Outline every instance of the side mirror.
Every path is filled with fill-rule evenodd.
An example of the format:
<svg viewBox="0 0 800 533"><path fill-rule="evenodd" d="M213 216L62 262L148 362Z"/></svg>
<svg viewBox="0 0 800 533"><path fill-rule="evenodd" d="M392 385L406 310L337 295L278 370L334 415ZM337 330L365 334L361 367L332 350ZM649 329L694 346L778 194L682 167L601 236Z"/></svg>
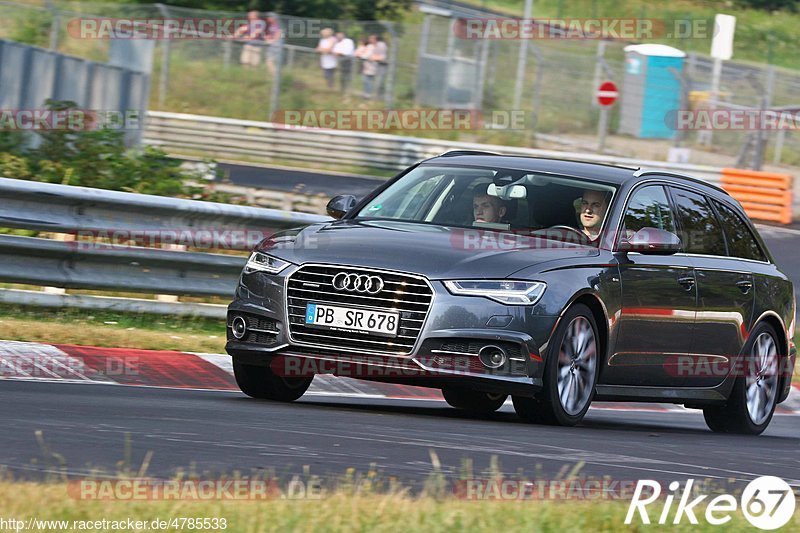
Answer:
<svg viewBox="0 0 800 533"><path fill-rule="evenodd" d="M339 195L332 198L328 203L326 207L327 214L333 218L340 219L345 216L345 214L355 206L357 201L354 195Z"/></svg>
<svg viewBox="0 0 800 533"><path fill-rule="evenodd" d="M642 254L657 255L670 255L679 252L682 246L680 238L674 233L656 228L648 227L641 229L632 235L626 240L624 237L620 244L620 251L627 252L637 252Z"/></svg>

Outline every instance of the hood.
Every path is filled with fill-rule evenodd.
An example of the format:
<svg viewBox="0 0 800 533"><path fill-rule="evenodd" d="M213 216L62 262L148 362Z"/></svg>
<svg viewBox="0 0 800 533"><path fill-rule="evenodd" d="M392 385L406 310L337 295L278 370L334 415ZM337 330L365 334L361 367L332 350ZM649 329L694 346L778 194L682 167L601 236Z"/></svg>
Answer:
<svg viewBox="0 0 800 533"><path fill-rule="evenodd" d="M260 244L258 248L279 258L296 264L315 263L363 266L420 274L432 279L505 278L522 269L556 260L583 258L600 255L596 248L548 239L480 229L462 228L384 220L358 221L342 220L279 233Z"/></svg>

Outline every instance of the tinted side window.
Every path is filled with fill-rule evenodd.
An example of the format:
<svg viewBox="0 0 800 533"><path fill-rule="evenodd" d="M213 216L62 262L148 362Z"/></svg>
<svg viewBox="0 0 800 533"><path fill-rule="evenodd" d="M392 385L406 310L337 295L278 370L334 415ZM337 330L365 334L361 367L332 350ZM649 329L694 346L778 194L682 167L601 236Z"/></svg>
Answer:
<svg viewBox="0 0 800 533"><path fill-rule="evenodd" d="M676 204L681 230L680 236L683 243L685 252L712 255L719 255L723 256L727 254L724 236L719 222L705 197L701 195L681 189L672 188L672 193Z"/></svg>
<svg viewBox="0 0 800 533"><path fill-rule="evenodd" d="M650 185L637 190L630 200L626 209L624 219L624 229L629 235L645 228L655 228L675 233L675 227L672 213L666 193L663 187L658 185Z"/></svg>
<svg viewBox="0 0 800 533"><path fill-rule="evenodd" d="M727 240L730 255L734 257L766 261L766 257L759 246L748 226L735 211L722 203L715 200L712 200L722 222Z"/></svg>

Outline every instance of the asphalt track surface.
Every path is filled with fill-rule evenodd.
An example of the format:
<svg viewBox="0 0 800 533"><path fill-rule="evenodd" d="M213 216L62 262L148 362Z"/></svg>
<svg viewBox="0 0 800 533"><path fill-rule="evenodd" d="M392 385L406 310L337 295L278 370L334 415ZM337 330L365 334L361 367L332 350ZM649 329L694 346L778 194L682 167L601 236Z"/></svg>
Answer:
<svg viewBox="0 0 800 533"><path fill-rule="evenodd" d="M508 405L493 415L478 418L451 408L441 401L390 400L312 396L291 404L252 400L237 392L162 389L158 388L6 380L0 383L0 425L3 429L0 463L16 478L39 478L62 470L77 477L93 471L118 472L125 448L126 435L130 435L132 465L137 468L149 450L153 452L148 474L164 478L189 469L211 476L238 471L246 474L264 470L284 474L303 474L306 470L325 479L341 477L350 467L365 473L373 464L381 475L398 477L405 485L418 488L433 470L430 451L434 451L445 474L455 479L465 460L472 460L476 475L489 468L492 455L497 456L502 472L532 479L555 479L580 464L579 473L590 478L610 477L615 480L655 479L664 482L692 478L739 484L762 475L776 475L800 487L800 428L797 415L776 415L765 434L755 437L715 434L706 429L700 413L591 410L581 427L569 428L530 425L519 420ZM40 447L35 432L41 431L45 448Z"/></svg>

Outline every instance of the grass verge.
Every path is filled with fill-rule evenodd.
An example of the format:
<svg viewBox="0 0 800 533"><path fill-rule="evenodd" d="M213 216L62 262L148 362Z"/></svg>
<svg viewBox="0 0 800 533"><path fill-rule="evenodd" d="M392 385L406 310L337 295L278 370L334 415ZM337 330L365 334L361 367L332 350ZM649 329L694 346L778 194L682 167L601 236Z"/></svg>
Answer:
<svg viewBox="0 0 800 533"><path fill-rule="evenodd" d="M17 307L0 307L0 339L37 342L95 346L188 351L193 352L224 353L225 337L225 321L203 318L165 316L76 309L48 309Z"/></svg>
<svg viewBox="0 0 800 533"><path fill-rule="evenodd" d="M408 531L444 532L449 531L571 531L616 532L623 528L633 531L650 529L655 526L623 526L629 501L529 501L525 502L470 501L453 498L412 497L404 493L355 495L347 492L335 493L317 500L304 501L280 499L252 502L209 501L203 502L177 501L84 501L70 498L64 484L26 483L0 483L0 506L5 518L67 521L67 530L79 530L73 521L118 520L169 520L175 518L225 518L227 531L245 532L300 531L318 532L359 531L381 532ZM698 506L699 525L690 525L684 516L680 526L669 526L672 531L711 531L719 527L706 524L702 515L703 509ZM751 527L738 510L730 514L733 519L724 526L726 531L751 531ZM795 513L785 530L800 530L800 513ZM651 520L658 520L661 508L655 505L650 512ZM673 504L670 519L675 512Z"/></svg>

